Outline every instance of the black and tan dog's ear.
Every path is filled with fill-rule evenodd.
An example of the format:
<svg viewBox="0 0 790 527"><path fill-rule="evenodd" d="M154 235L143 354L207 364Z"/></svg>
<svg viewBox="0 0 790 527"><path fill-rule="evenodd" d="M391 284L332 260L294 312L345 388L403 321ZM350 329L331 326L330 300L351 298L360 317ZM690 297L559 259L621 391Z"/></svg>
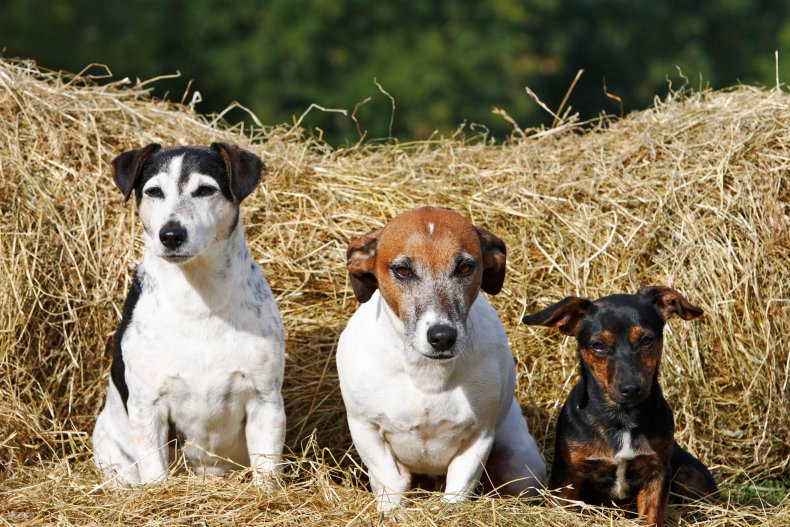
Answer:
<svg viewBox="0 0 790 527"><path fill-rule="evenodd" d="M506 247L504 242L496 236L487 230L482 228L476 228L480 242L482 255L483 268L481 288L488 294L495 295L501 291L504 282L506 271Z"/></svg>
<svg viewBox="0 0 790 527"><path fill-rule="evenodd" d="M523 317L522 322L528 325L540 325L550 327L556 327L562 333L566 335L576 336L579 332L581 319L585 316L592 303L591 301L585 298L572 296L564 299L538 312Z"/></svg>
<svg viewBox="0 0 790 527"><path fill-rule="evenodd" d="M252 192L259 183L266 168L260 157L235 145L216 142L211 144L211 148L218 152L223 159L228 177L230 190L236 204L238 204Z"/></svg>
<svg viewBox="0 0 790 527"><path fill-rule="evenodd" d="M381 228L367 233L349 243L347 251L347 266L353 290L358 301L362 303L368 301L378 287L375 271L377 244Z"/></svg>
<svg viewBox="0 0 790 527"><path fill-rule="evenodd" d="M145 162L155 153L161 149L160 144L152 143L138 149L125 152L114 158L111 164L113 178L116 185L124 196L124 200L128 201L136 182L139 177Z"/></svg>
<svg viewBox="0 0 790 527"><path fill-rule="evenodd" d="M640 289L636 294L645 298L650 302L654 304L659 314L665 321L675 313L684 320L691 320L699 317L705 313L702 309L692 304L682 295L674 289L664 286L651 286Z"/></svg>

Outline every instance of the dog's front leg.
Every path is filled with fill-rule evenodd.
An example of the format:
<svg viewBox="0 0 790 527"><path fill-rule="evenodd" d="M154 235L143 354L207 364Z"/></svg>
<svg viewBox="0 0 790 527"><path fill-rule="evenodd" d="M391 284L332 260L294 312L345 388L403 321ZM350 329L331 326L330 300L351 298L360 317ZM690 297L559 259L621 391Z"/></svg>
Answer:
<svg viewBox="0 0 790 527"><path fill-rule="evenodd" d="M644 525L651 526L661 527L663 524L669 497L670 479L671 474L668 467L652 479L637 492L637 510L638 514L644 517Z"/></svg>
<svg viewBox="0 0 790 527"><path fill-rule="evenodd" d="M354 445L368 470L372 486L376 494L377 509L381 512L393 510L399 505L404 493L409 487L411 483L409 475L402 473L389 444L385 442L378 430L368 422L356 419L348 415L348 421Z"/></svg>
<svg viewBox="0 0 790 527"><path fill-rule="evenodd" d="M441 499L447 502L458 502L467 500L469 496L479 481L486 462L491 451L494 441L494 431L492 430L476 439L464 450L451 460L448 468L445 492Z"/></svg>
<svg viewBox="0 0 790 527"><path fill-rule="evenodd" d="M246 408L247 420L245 432L248 450L250 457L250 465L253 469L253 482L271 491L274 483L274 477L279 469L286 430L286 417L282 397L278 389L264 397L254 397L247 404Z"/></svg>
<svg viewBox="0 0 790 527"><path fill-rule="evenodd" d="M134 444L140 478L140 483L148 483L166 479L168 462L167 435L168 430L167 423L168 417L166 407L156 399L152 400L142 397L129 396L127 407L131 439Z"/></svg>

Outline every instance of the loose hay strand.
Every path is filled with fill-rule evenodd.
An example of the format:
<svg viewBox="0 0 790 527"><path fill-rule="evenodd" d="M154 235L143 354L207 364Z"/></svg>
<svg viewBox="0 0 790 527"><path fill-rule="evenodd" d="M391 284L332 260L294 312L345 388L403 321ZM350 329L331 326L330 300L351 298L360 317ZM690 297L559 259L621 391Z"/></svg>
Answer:
<svg viewBox="0 0 790 527"><path fill-rule="evenodd" d="M662 372L663 387L675 414L678 441L711 466L728 499L715 506L695 503L670 507L670 524L707 526L787 525L790 521L787 487L790 468L790 150L790 95L749 87L675 95L648 110L586 128L571 121L551 130L518 130L510 141L499 143L461 136L407 144L358 145L334 150L294 126L244 128L205 118L183 105L152 100L147 87L126 82L97 85L88 78L43 71L30 62L0 60L0 338L0 519L13 525L193 524L373 525L379 522L346 426L333 357L338 335L355 306L344 268L345 245L351 238L381 225L399 212L426 203L455 208L503 238L508 245L508 274L503 292L492 299L506 327L518 369L517 396L548 459L552 458L553 428L560 405L576 378L573 344L549 332L517 325L522 314L574 293L592 297L658 283L674 286L707 312L700 322L668 324ZM253 486L244 471L219 478L182 475L162 484L116 492L103 487L90 459L89 436L107 388L112 336L134 264L140 257L140 231L131 205L125 205L110 180L106 163L119 152L146 144L207 144L212 141L237 142L261 155L269 168L262 187L243 203L243 220L251 250L272 285L287 328L287 359L284 395L289 422L287 443L289 466L280 489L267 496ZM583 515L539 502L484 498L460 505L442 505L435 496L420 495L408 501L401 520L409 525L634 525L634 519L620 509L584 507Z"/></svg>

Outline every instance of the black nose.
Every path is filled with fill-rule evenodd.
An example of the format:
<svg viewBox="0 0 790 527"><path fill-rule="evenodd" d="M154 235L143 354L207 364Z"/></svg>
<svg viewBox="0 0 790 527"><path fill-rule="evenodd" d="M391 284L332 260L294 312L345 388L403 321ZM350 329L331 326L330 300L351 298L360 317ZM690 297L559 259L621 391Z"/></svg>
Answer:
<svg viewBox="0 0 790 527"><path fill-rule="evenodd" d="M618 387L621 395L626 398L633 398L638 397L640 394L641 396L642 388L640 384L628 383L621 383Z"/></svg>
<svg viewBox="0 0 790 527"><path fill-rule="evenodd" d="M444 351L452 347L456 341L457 335L456 329L451 326L444 324L438 324L430 327L427 332L428 341L433 348L439 351Z"/></svg>
<svg viewBox="0 0 790 527"><path fill-rule="evenodd" d="M167 248L171 250L174 250L181 246L187 239L187 231L178 222L169 221L162 226L159 233L159 237L162 244Z"/></svg>

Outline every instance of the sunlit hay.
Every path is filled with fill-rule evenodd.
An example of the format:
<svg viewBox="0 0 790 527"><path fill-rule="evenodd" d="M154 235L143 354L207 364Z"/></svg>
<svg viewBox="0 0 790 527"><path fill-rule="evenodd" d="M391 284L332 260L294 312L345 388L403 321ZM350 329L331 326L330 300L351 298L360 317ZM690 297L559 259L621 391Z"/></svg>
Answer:
<svg viewBox="0 0 790 527"><path fill-rule="evenodd" d="M31 63L0 61L0 518L13 525L160 524L376 524L379 520L347 429L333 358L337 337L356 306L344 268L346 243L409 208L428 203L454 208L502 237L508 245L508 276L502 293L492 299L507 329L518 367L518 396L548 460L553 456L553 428L560 406L576 379L574 343L544 328L518 326L520 316L569 295L599 296L652 284L672 285L707 313L700 321L668 323L662 371L663 389L674 410L678 441L710 465L724 492L721 503L670 506L669 520L706 526L787 525L790 519L787 485L790 462L790 182L790 96L781 92L742 87L726 91L680 94L643 112L585 128L566 121L557 131L535 131L500 145L479 137L333 149L288 126L252 130L215 123L179 105L152 101L145 87L129 84L97 85L88 79L41 71ZM287 443L290 464L278 490L267 496L253 486L244 471L215 479L183 474L165 483L132 490L105 488L90 460L89 437L108 383L111 339L141 246L139 223L110 180L108 162L120 152L155 141L165 144L205 144L217 140L237 142L263 156L269 169L263 185L243 204L243 218L251 250L273 287L286 325L288 355L284 392L289 420ZM483 498L453 507L423 495L410 499L400 517L408 525L635 525L633 517L618 509L585 507L582 513L539 502Z"/></svg>

